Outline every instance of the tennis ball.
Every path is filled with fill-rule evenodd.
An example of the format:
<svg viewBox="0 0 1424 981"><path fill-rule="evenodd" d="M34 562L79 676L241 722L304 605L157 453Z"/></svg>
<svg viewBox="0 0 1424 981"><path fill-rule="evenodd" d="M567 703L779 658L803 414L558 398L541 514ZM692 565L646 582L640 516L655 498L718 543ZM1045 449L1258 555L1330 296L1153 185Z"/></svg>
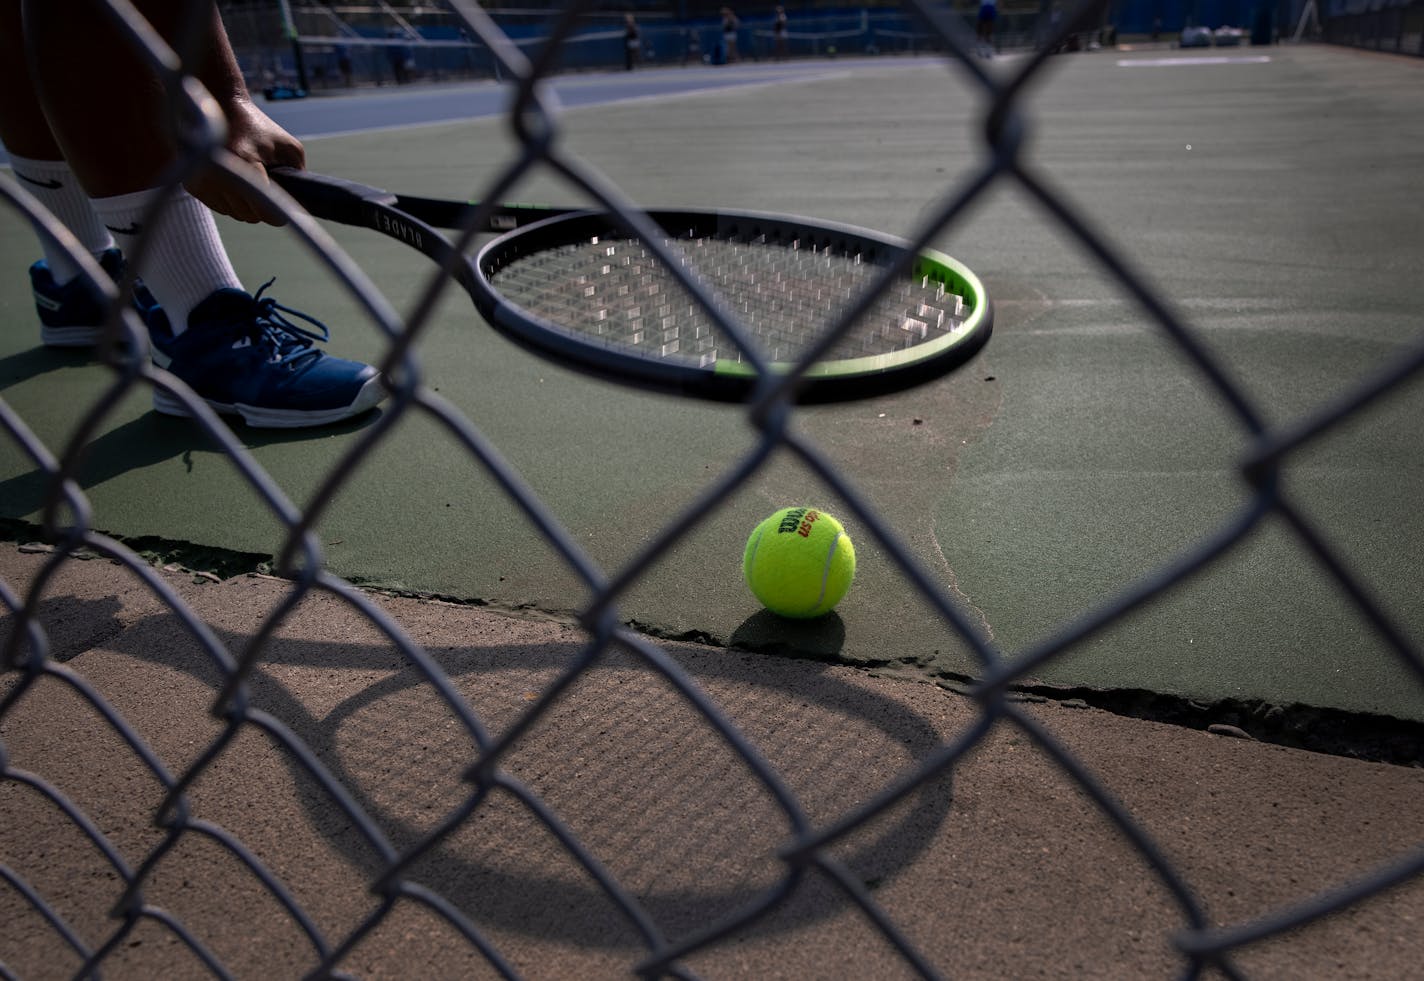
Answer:
<svg viewBox="0 0 1424 981"><path fill-rule="evenodd" d="M840 522L825 512L806 507L788 507L777 511L759 524L749 537L743 557L743 572L751 592L771 611L790 618L814 618L830 612L847 592L855 572L854 547Z"/></svg>

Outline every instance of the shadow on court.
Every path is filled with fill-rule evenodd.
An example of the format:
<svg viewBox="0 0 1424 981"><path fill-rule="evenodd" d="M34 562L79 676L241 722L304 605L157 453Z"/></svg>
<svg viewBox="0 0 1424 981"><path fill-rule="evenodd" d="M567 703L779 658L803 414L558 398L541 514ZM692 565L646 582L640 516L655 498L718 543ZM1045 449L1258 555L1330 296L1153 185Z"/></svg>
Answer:
<svg viewBox="0 0 1424 981"><path fill-rule="evenodd" d="M719 735L665 682L627 654L609 654L509 755L508 768L551 804L601 856L668 937L686 935L721 917L756 907L788 883L775 854L788 825L752 772L726 750ZM277 639L266 647L251 685L251 708L269 713L305 744L400 852L406 853L482 795L460 777L480 755L472 739L451 730L454 717L430 695L426 675L407 665L394 670L391 647ZM459 900L465 913L479 923L561 944L625 948L639 939L629 922L514 797L497 790L468 817L469 829L453 832L410 868L411 879ZM902 757L921 757L937 745L936 727L893 700L817 671L748 671L745 658L698 658L690 665L695 683L714 693L740 688L738 698L752 704L798 703L801 716L835 716L836 723L814 740L764 720L759 736L789 744L771 748L792 771L785 778L817 790L802 793L801 807L821 814L875 789L868 775L845 772L873 744ZM478 646L433 649L433 660L484 720L498 715L499 694L521 678L520 705L536 678L551 677L572 664L581 649L572 645L533 645L511 650ZM917 860L947 818L952 801L947 780L927 782L889 819L840 857L866 882L880 884ZM163 616L127 623L105 646L116 654L180 670L218 695L219 675L202 659L174 655L176 644L152 645L154 638L183 635L177 619ZM284 754L302 821L317 829L344 827L344 816L291 753ZM796 930L840 911L843 900L832 891L813 889L784 916L759 920L743 933ZM112 604L102 600L92 605L61 599L45 604L43 620L91 622L84 645L115 632ZM328 685L317 709L311 696L281 681L281 668L318 669L328 678L361 679L333 703ZM348 831L327 835L327 844L369 882L385 871L361 837ZM691 829L653 819L674 805L719 816ZM216 636L230 653L245 651L252 637L218 630ZM602 842L611 833L642 840Z"/></svg>
<svg viewBox="0 0 1424 981"><path fill-rule="evenodd" d="M288 612L250 677L244 724L230 740L212 712L221 675L154 595L105 561L68 562L38 611L57 671L20 689L21 672L5 675L1 796L7 851L30 856L23 874L96 944L123 925L111 916L125 879L142 871L147 908L165 909L233 973L303 974L324 950L370 928L340 964L363 977L469 976L489 970L482 957L420 898L440 894L521 974L620 976L644 955L648 934L682 937L775 900L765 914L692 960L699 975L885 976L905 966L848 894L813 866L790 873L780 857L800 822L679 691L627 652L611 652L546 707L537 700L580 656L578 633L566 627L426 601L383 599L378 604L442 668L453 694L494 738L526 724L499 766L512 779L481 797L465 777L480 750L447 701L378 629L335 596L314 593ZM1002 977L1079 960L1131 976L1165 976L1177 961L1165 938L1184 925L1182 909L1116 829L1024 734L1005 724L953 767L826 851L938 967L957 976ZM1419 773L1128 720L1080 706L1022 705L1114 790L1221 918L1240 920L1393 856L1424 833ZM809 828L828 829L975 723L973 703L940 688L825 664L673 643L664 646L788 789ZM1240 967L1269 974L1302 958L1367 959L1377 970L1408 969L1420 953L1404 940L1380 949L1369 927L1417 914L1424 890L1411 883L1350 915L1238 954ZM251 575L216 584L169 572L160 576L238 657L291 584ZM196 966L165 921L150 918L124 937L106 966L116 977L175 976ZM52 930L25 907L0 924L7 967L28 975L43 962L61 971L72 955L54 947ZM32 771L90 817L112 850L102 853L54 803L17 778ZM192 771L179 832L155 820L164 792L151 764L175 781ZM7 582L30 582L48 556L0 555ZM604 876L640 906L642 920L630 921L595 881ZM303 918L290 915L259 882L254 861L276 878ZM384 875L401 860L402 899L383 893ZM1183 793L1210 773L1213 793ZM1393 821L1344 820L1349 815L1392 813ZM579 841L583 860L575 860L561 835ZM113 714L101 715L84 691L103 699ZM358 812L337 806L336 786Z"/></svg>
<svg viewBox="0 0 1424 981"><path fill-rule="evenodd" d="M195 456L205 455L215 459L222 458L222 449L191 421L150 410L108 429L102 423L98 434L82 451L83 461L77 476L80 489L90 490L127 473L176 460L191 473ZM44 386L46 375L58 372L95 369L97 363L89 352L36 347L0 358L0 392L21 381ZM38 514L42 510L49 477L33 469L0 479L0 518L17 519ZM240 443L249 450L309 442L312 434L299 430L253 429L235 418L229 422ZM323 429L323 437L340 437L356 433L375 422L382 410L378 408L361 416ZM147 400L150 389L141 385L138 398Z"/></svg>

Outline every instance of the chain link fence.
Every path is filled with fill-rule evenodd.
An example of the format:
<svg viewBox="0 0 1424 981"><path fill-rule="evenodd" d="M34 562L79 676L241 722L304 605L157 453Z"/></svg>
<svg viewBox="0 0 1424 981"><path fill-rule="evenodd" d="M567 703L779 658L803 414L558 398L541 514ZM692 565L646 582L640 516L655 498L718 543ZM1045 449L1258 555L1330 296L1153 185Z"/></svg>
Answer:
<svg viewBox="0 0 1424 981"><path fill-rule="evenodd" d="M1316 18L1321 27L1320 34L1326 42L1387 52L1419 56L1424 55L1424 4L1407 0L1368 3L1345 0L1332 0L1321 7L1322 16ZM1303 17L1302 27L1309 23Z"/></svg>
<svg viewBox="0 0 1424 981"><path fill-rule="evenodd" d="M594 596L581 611L582 653L549 676L499 735L471 707L443 665L365 594L327 570L316 528L322 509L297 507L219 418L185 386L148 362L145 328L89 256L69 250L112 307L104 357L113 371L66 445L49 447L9 405L0 400L0 427L48 483L43 524L54 549L27 590L0 581L9 627L4 637L0 720L12 719L41 683L64 685L97 711L125 748L164 788L164 802L151 817L158 837L132 862L111 835L43 774L19 769L0 746L0 778L44 799L99 856L100 874L119 879L123 890L106 931L66 921L57 902L30 885L25 867L0 866L6 887L42 916L56 945L81 959L80 976L98 975L140 923L159 923L217 977L228 973L177 910L148 903L144 892L172 852L196 838L215 844L242 863L259 893L300 930L316 961L311 976L337 975L350 951L379 932L399 901L417 904L449 925L450 943L472 950L499 976L518 974L476 919L413 873L444 841L477 823L497 799L513 801L590 880L641 940L645 956L630 968L641 977L692 977L689 959L754 927L783 901L818 882L838 891L902 957L910 974L937 976L927 959L837 853L859 833L955 770L994 732L1009 728L1029 739L1086 795L1170 896L1184 927L1172 940L1188 978L1210 969L1238 978L1233 958L1243 946L1286 934L1424 872L1424 846L1351 883L1229 929L1214 929L1197 894L1166 853L1059 738L1010 695L1017 683L1229 553L1268 518L1283 522L1415 678L1424 681L1424 659L1280 484L1293 456L1417 375L1424 366L1424 342L1372 380L1316 414L1271 427L1196 332L1138 274L1114 242L1048 184L1023 153L1025 94L1046 64L1049 47L1002 76L987 72L962 21L938 5L921 1L910 12L987 95L982 163L965 187L948 188L947 199L1006 183L1020 187L1139 303L1229 411L1250 446L1238 468L1250 498L1223 526L1101 606L1086 611L1043 643L1019 653L1003 652L917 561L898 533L857 493L820 448L793 429L791 394L771 384L745 415L761 436L744 460L661 526L644 547L618 569L600 569L473 423L427 386L412 354L446 281L433 281L405 320L320 227L275 190L249 188L290 213L291 229L322 259L378 325L389 346L382 366L392 399L310 498L326 502L406 417L424 416L448 432L491 475ZM862 537L877 544L941 619L979 658L979 678L970 688L978 720L889 786L827 821L813 822L758 746L660 646L623 625L617 603L671 546L681 525L722 503L754 477L772 451L792 454L847 503ZM666 936L643 902L600 862L551 800L558 794L513 777L504 764L586 673L616 657L655 675L722 742L728 762L760 786L785 832L778 872L750 902L677 937ZM180 399L284 530L274 569L289 583L282 603L262 616L248 643L233 651L137 553L94 528L94 516L77 479L83 447L123 396L156 387ZM251 685L284 621L299 604L324 597L358 613L392 653L419 673L429 694L473 745L454 805L420 832L397 841L327 757L275 714L257 707ZM55 657L40 607L48 586L80 552L112 558L183 624L217 689L212 737L181 769L172 770L90 681ZM270 869L234 832L195 816L190 796L219 766L225 747L252 731L263 734L321 796L344 834L369 853L371 912L349 935L327 937L288 887L302 869ZM493 53L521 90L522 132L543 137L495 185L505 186L524 170L556 169L606 207L619 208L601 175L561 147L558 114L544 102L541 75L552 62L530 63L477 5L454 2L465 29ZM219 152L221 134L195 129L185 167L223 170L231 181L246 181ZM43 235L66 242L66 231L8 178L0 194ZM192 125L209 118L186 103L192 92L167 73L175 117ZM1063 19L1058 39L1101 18L1101 2L1088 2ZM580 23L576 4L560 20L550 41L556 48ZM112 0L124 19L136 16L126 4ZM167 65L160 50L148 50L155 65Z"/></svg>
<svg viewBox="0 0 1424 981"><path fill-rule="evenodd" d="M275 98L369 86L386 86L468 79L503 79L501 61L484 40L471 34L447 9L433 5L397 9L386 5L290 5L289 27L284 29L283 5L267 0L226 5L223 16L250 89ZM901 9L824 10L796 8L780 34L770 13L751 13L738 21L733 59L751 62L945 52L943 37ZM728 64L720 18L677 19L663 11L638 11L632 57L622 14L592 10L552 51L549 71L578 71ZM999 50L1033 49L1041 44L1063 12L1044 13L1038 5L1001 5L994 40ZM504 35L534 61L549 43L547 10L501 10L492 12ZM1095 22L1065 36L1064 49L1085 49L1099 40L1103 25ZM962 22L971 27L975 10L958 10Z"/></svg>

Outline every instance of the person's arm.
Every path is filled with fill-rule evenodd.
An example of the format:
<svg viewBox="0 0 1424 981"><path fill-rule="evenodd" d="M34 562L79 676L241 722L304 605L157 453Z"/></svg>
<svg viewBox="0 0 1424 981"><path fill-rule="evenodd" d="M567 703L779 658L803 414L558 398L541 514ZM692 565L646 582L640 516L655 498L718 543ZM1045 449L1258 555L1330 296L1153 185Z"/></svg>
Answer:
<svg viewBox="0 0 1424 981"><path fill-rule="evenodd" d="M101 0L75 0L62 4L47 0L23 0L25 40L44 113L66 159L92 197L109 197L153 188L177 152L164 95L159 78L112 24ZM228 123L227 148L252 166L253 178L266 182L266 165L304 166L305 158L301 144L252 103L214 1L206 0L203 55L193 72L220 104ZM244 221L281 220L209 171L188 182L188 191L216 211ZM135 7L171 45L192 5L190 0L133 0ZM84 21L86 29L76 30L75 21Z"/></svg>
<svg viewBox="0 0 1424 981"><path fill-rule="evenodd" d="M266 166L306 167L303 145L272 120L253 102L216 7L213 3L208 30L207 61L199 66L198 78L222 106L228 125L227 148L241 159L253 165L255 178L262 183L268 183ZM217 211L247 221L263 220L240 195L234 199L232 190L207 175L200 176L187 184L189 192ZM171 5L175 0L164 0L163 5Z"/></svg>

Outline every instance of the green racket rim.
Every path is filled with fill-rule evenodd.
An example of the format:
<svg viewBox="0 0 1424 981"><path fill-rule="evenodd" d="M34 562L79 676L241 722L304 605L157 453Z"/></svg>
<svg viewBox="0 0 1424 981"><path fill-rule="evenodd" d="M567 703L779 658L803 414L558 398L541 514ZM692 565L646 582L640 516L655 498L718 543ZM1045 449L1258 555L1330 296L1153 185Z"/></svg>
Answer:
<svg viewBox="0 0 1424 981"><path fill-rule="evenodd" d="M874 376L923 362L936 362L970 345L976 350L984 341L982 334L991 317L982 282L970 269L946 254L926 249L918 255L910 275L916 278L926 277L963 297L971 312L954 332L909 349L878 355L818 362L808 367L802 375L808 379L855 378ZM731 377L755 377L759 374L751 363L730 359L718 359L709 369L720 375ZM772 373L787 374L795 367L793 362L773 362L767 367Z"/></svg>
<svg viewBox="0 0 1424 981"><path fill-rule="evenodd" d="M474 259L475 281L466 284L482 315L501 333L535 353L623 384L714 401L747 402L764 383L763 376L777 377L793 372L796 362L772 361L760 373L752 362L727 357L699 365L639 356L622 348L591 344L580 332L546 320L503 296L491 280L504 265L534 253L573 242L588 234L602 234L616 229L607 216L589 211L553 216L497 238L479 250ZM793 400L801 405L850 401L901 391L939 378L965 364L988 340L992 327L992 307L980 279L960 262L941 252L926 250L914 258L906 278L926 278L961 296L967 315L959 327L944 336L902 351L815 362L800 375ZM856 245L870 262L888 266L909 247L907 241L863 228L784 215L736 212L679 210L646 212L649 218L674 238L704 234L737 239L801 240L818 247Z"/></svg>

